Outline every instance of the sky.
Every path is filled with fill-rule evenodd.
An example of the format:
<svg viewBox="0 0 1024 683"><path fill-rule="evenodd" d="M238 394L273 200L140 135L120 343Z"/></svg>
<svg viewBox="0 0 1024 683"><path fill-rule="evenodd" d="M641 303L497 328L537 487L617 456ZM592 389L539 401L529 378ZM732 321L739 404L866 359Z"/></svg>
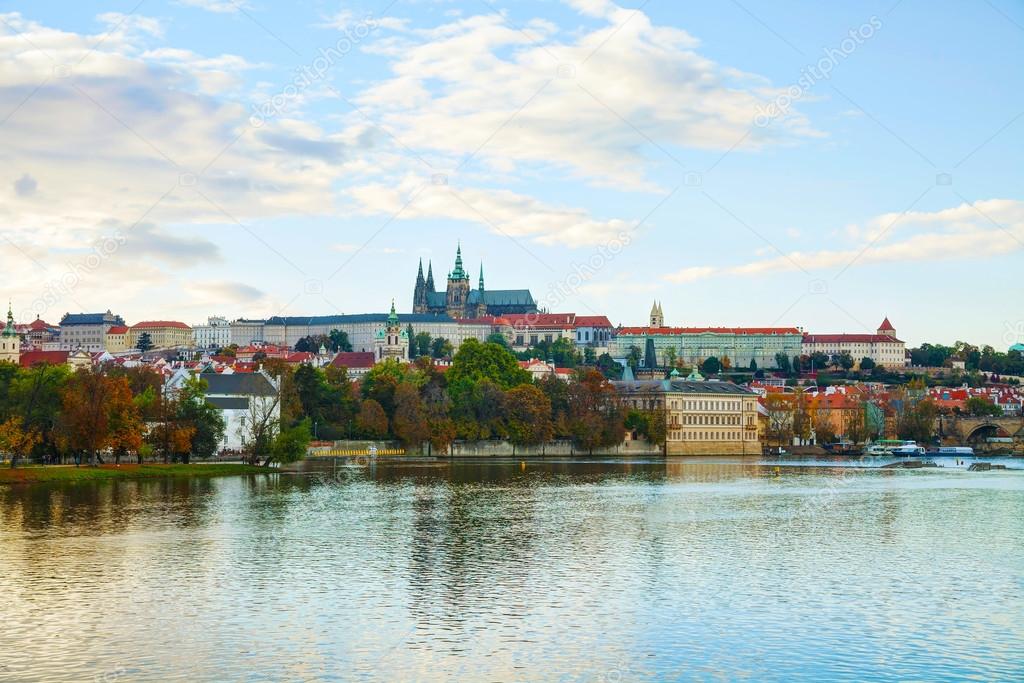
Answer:
<svg viewBox="0 0 1024 683"><path fill-rule="evenodd" d="M971 3L915 0L847 3L560 0L377 0L355 3L252 0L140 0L102 2L0 2L0 249L6 294L19 321L110 309L128 321L314 315L411 310L417 264L431 262L440 290L459 243L474 285L482 263L488 289L527 288L548 311L607 315L614 324L645 324L653 301L660 301L669 326L797 326L814 333L872 332L886 315L907 343L968 341L1001 349L1024 340L1024 164L1024 4L1003 0Z"/></svg>

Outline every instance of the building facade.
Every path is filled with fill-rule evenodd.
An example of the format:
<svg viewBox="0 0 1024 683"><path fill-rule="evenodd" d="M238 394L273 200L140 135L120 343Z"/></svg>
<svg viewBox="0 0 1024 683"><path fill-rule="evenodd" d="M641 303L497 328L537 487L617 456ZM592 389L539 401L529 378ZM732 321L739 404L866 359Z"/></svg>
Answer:
<svg viewBox="0 0 1024 683"><path fill-rule="evenodd" d="M378 333L387 328L389 313L372 313L367 314L320 316L275 316L267 320L262 330L264 343L293 347L301 339L308 336L329 335L332 330L339 330L347 333L353 352L374 352ZM397 314L400 324L407 331L411 325L414 335L422 332L449 340L455 350L469 337L484 342L494 329L494 321L489 318L457 320L443 314Z"/></svg>
<svg viewBox="0 0 1024 683"><path fill-rule="evenodd" d="M131 326L128 333L130 348L138 348L140 336L147 333L154 349L185 348L191 347L193 340L192 330L186 323L175 321L143 321Z"/></svg>
<svg viewBox="0 0 1024 683"><path fill-rule="evenodd" d="M858 369L863 358L869 358L878 366L888 368L902 368L908 364L905 343L897 338L895 329L886 316L875 334L804 334L802 341L802 352L805 356L820 352L832 357L848 353L854 361L854 368Z"/></svg>
<svg viewBox="0 0 1024 683"><path fill-rule="evenodd" d="M230 324L230 332L229 345L246 346L255 343L261 343L265 341L265 327L266 321L259 319L247 319L242 318L234 320Z"/></svg>
<svg viewBox="0 0 1024 683"><path fill-rule="evenodd" d="M89 352L97 352L105 350L104 346L107 331L111 326L126 324L121 316L113 314L109 311L102 313L93 313L65 314L59 325L59 350L74 350L79 349Z"/></svg>
<svg viewBox="0 0 1024 683"><path fill-rule="evenodd" d="M193 342L196 348L205 349L220 349L228 346L232 343L231 338L231 323L224 317L209 317L206 324L192 326Z"/></svg>
<svg viewBox="0 0 1024 683"><path fill-rule="evenodd" d="M408 328L403 328L396 312L394 302L392 302L391 310L386 322L386 326L377 332L374 347L374 356L378 362L391 359L401 362L409 361L409 343Z"/></svg>
<svg viewBox="0 0 1024 683"><path fill-rule="evenodd" d="M129 327L122 325L115 325L108 329L105 336L105 350L110 353L123 353L133 348L130 342L129 333Z"/></svg>
<svg viewBox="0 0 1024 683"><path fill-rule="evenodd" d="M428 272L424 278L421 259L416 279L413 298L413 313L443 315L455 319L465 319L501 316L508 314L537 312L537 307L529 289L509 290L486 290L484 283L483 267L481 263L477 289L471 289L469 273L464 269L460 245L457 250L454 268L448 275L446 290L441 292L435 291L432 263L428 262Z"/></svg>
<svg viewBox="0 0 1024 683"><path fill-rule="evenodd" d="M762 450L758 432L758 402L756 394L733 383L675 378L661 380L627 380L612 382L625 407L638 410L664 412L666 427L666 455L760 455Z"/></svg>

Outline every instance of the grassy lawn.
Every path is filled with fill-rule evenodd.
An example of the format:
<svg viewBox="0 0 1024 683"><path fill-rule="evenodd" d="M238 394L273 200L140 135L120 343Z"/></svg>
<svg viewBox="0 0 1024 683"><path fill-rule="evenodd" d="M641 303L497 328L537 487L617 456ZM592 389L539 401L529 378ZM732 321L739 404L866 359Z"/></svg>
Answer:
<svg viewBox="0 0 1024 683"><path fill-rule="evenodd" d="M169 465L157 464L122 464L118 466L110 464L96 467L82 466L28 466L11 469L8 464L0 467L0 485L9 484L69 481L69 482L168 477L208 477L263 473L278 471L273 469L240 464L215 463L217 464L173 464Z"/></svg>

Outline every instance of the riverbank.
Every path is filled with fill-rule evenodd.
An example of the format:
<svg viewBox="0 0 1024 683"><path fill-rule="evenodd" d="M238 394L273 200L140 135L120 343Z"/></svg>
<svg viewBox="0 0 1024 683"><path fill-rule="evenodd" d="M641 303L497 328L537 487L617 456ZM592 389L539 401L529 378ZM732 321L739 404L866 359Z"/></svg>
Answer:
<svg viewBox="0 0 1024 683"><path fill-rule="evenodd" d="M119 479L139 479L169 477L212 477L267 473L280 471L275 469L234 463L217 463L213 464L122 464L118 466L111 464L93 467L83 465L79 467L58 465L42 466L28 466L11 469L7 467L0 469L0 485L27 484L49 482L64 482L103 481Z"/></svg>

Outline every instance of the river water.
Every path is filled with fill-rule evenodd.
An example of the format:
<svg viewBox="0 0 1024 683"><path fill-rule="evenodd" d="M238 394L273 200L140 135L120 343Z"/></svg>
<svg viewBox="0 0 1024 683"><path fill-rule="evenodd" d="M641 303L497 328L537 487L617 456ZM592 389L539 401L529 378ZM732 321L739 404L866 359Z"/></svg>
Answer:
<svg viewBox="0 0 1024 683"><path fill-rule="evenodd" d="M201 480L131 481L0 489L0 681L336 680L340 681L949 680L1024 680L1024 470L971 474L950 461L941 469L901 471L839 467L832 463L769 463L752 459L662 460L388 462L317 465L302 473Z"/></svg>

